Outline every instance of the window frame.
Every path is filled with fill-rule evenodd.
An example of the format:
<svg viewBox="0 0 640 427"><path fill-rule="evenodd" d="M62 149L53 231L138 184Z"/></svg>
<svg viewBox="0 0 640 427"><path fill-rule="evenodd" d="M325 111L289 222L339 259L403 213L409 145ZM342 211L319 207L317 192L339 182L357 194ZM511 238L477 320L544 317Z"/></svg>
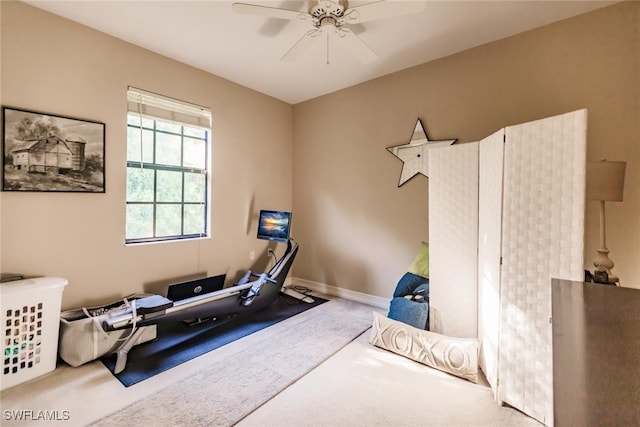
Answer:
<svg viewBox="0 0 640 427"><path fill-rule="evenodd" d="M131 111L131 89L128 94L129 104L129 110L127 114L127 150L126 173L125 212L125 245L132 245L146 243L181 241L211 237L211 223L210 219L211 199L211 128L184 122L180 120L169 120L163 117L157 117L143 113L140 104L137 111ZM131 169L145 169L153 171L153 184L151 200L130 200L130 187L131 183L129 174ZM129 206L151 206L151 235L143 237L127 237L130 220ZM169 201L159 200L158 183L159 172L180 172L180 196L178 201L174 200ZM165 234L158 230L158 210L159 206L179 206L180 214L180 234ZM165 135L179 138L180 150L178 165L158 163L158 135ZM191 165L185 165L185 140L192 140L201 141L204 145L204 163L202 168ZM202 174L204 180L203 201L189 201L185 199L189 196L185 190L185 184L188 174ZM187 216L186 206L202 206L202 231L185 233L185 220ZM130 129L136 129L140 136L140 159L129 159L129 151L131 142ZM149 144L142 135L146 132L151 132L151 163L145 149ZM159 124L179 125L179 132L159 128ZM190 129L198 129L204 133L197 137L192 133L184 133ZM139 121L133 124L131 118L135 118ZM167 104L167 98L162 97L163 102ZM148 126L149 121L153 127Z"/></svg>

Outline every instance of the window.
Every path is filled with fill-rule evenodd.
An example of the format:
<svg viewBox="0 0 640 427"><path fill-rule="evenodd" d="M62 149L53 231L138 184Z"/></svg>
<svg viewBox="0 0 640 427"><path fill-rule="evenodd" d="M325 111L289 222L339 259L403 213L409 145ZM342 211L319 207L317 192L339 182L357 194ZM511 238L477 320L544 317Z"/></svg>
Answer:
<svg viewBox="0 0 640 427"><path fill-rule="evenodd" d="M128 89L127 143L126 243L140 243L206 237L210 231L209 214L209 172L211 111L207 109L135 89Z"/></svg>

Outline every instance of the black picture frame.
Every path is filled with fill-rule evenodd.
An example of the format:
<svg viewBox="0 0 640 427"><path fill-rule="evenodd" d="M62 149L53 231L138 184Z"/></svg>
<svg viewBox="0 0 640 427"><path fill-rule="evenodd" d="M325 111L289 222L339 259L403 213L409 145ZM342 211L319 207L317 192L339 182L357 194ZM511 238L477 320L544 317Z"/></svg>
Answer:
<svg viewBox="0 0 640 427"><path fill-rule="evenodd" d="M3 106L2 110L3 132L2 136L3 146L2 172L3 176L3 191L105 193L105 124L100 122Z"/></svg>

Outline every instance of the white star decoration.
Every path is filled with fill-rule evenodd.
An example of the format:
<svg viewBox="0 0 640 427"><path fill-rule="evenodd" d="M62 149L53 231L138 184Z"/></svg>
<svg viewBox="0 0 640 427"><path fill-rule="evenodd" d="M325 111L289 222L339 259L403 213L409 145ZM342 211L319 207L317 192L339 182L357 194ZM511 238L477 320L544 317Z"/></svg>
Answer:
<svg viewBox="0 0 640 427"><path fill-rule="evenodd" d="M419 173L423 174L424 176L428 177L428 153L429 149L453 144L457 139L447 140L430 141L419 118L418 119L412 136L410 142L407 144L390 147L386 149L403 161L403 166L398 187L399 187Z"/></svg>

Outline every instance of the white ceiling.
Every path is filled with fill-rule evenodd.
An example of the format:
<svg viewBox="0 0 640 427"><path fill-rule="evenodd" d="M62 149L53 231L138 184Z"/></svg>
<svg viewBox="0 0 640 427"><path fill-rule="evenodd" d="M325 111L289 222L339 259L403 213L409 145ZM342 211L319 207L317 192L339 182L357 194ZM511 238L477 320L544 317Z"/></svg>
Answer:
<svg viewBox="0 0 640 427"><path fill-rule="evenodd" d="M308 23L237 14L231 11L232 1L201 0L197 1L177 0L111 1L26 0L29 4L67 18L292 104L300 102L372 79L537 27L606 6L617 1L563 1L519 0L497 1L426 1L424 11L418 14L368 22L351 27L378 55L377 61L362 65L339 45L329 44L329 64L327 64L326 43L318 42L294 61L284 63L279 58L310 28ZM305 11L307 1L267 1L241 0L245 2ZM369 2L351 1L351 7Z"/></svg>

